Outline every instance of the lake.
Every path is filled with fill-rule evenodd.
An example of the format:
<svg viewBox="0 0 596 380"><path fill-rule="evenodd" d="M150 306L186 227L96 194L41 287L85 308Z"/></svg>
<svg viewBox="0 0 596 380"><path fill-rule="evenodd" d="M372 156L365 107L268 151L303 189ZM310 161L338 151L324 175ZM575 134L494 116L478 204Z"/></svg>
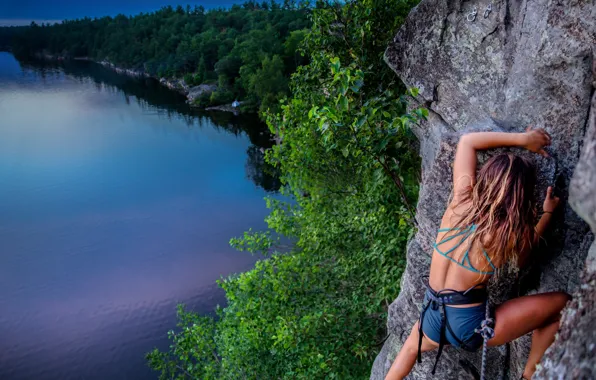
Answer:
<svg viewBox="0 0 596 380"><path fill-rule="evenodd" d="M215 281L222 276L251 269L256 258L229 248L228 240L250 228L263 229L267 212L263 198L277 187L277 181L263 170L263 149L271 145L270 138L256 117L204 113L186 106L183 96L163 88L153 80L124 77L90 62L72 62L62 65L18 63L9 53L0 53L0 379L137 379L158 378L147 367L143 355L154 347L167 348L166 332L175 326L175 304L182 302L197 312L208 313L226 301Z"/></svg>

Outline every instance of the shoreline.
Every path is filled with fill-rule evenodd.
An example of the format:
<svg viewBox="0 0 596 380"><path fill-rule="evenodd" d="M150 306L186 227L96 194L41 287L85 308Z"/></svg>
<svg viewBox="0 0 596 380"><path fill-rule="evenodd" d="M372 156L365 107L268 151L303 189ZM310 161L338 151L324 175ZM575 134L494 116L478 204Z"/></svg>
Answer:
<svg viewBox="0 0 596 380"><path fill-rule="evenodd" d="M190 87L185 83L184 79L169 78L153 76L143 71L123 68L112 63L107 60L97 61L88 57L68 57L52 55L47 53L38 53L33 56L38 59L62 62L67 60L92 62L98 64L119 74L135 78L150 78L155 80L165 87L173 91L180 93L186 97L186 103L192 107L201 108L207 111L229 112L238 115L242 113L239 108L232 107L232 104L225 104L205 107L194 105L194 101L205 93L210 93L216 91L217 85L203 84Z"/></svg>
<svg viewBox="0 0 596 380"><path fill-rule="evenodd" d="M204 93L211 93L217 90L217 85L203 84L190 87L185 83L184 79L170 79L163 77L159 78L151 75L145 72L129 69L121 68L106 60L98 62L94 60L86 58L73 58L76 60L87 60L99 64L116 72L121 75L125 75L137 78L151 78L157 81L162 85L173 91L180 93L186 97L186 103L192 107L201 108L207 111L215 111L232 113L237 116L242 113L240 109L235 107L231 104L225 104L205 107L195 105L194 101Z"/></svg>

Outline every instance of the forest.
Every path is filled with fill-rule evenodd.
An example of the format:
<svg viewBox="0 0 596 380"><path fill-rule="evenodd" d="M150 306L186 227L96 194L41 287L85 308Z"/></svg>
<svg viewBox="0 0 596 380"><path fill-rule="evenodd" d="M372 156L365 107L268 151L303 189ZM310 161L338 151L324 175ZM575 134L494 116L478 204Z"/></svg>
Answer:
<svg viewBox="0 0 596 380"><path fill-rule="evenodd" d="M226 9L214 9L206 10L201 6L167 6L158 11L134 16L118 15L114 17L90 18L66 20L59 24L49 25L31 23L29 27L0 28L0 49L10 49L20 59L41 55L65 58L85 57L97 61L107 61L119 67L136 70L158 78L183 78L188 86L206 83L217 84L217 90L198 100L201 105L215 105L229 103L236 99L244 101L244 106L248 111L267 110L272 106L277 107L279 99L288 94L289 76L301 65L306 63L306 58L296 51L311 23L309 19L310 3L287 0L282 3L271 1L259 3L252 1Z"/></svg>
<svg viewBox="0 0 596 380"><path fill-rule="evenodd" d="M270 211L267 231L248 231L241 237L231 239L232 247L263 256L252 270L220 280L219 284L226 292L227 304L218 309L216 317L199 315L179 306L179 325L169 332L171 343L169 350L156 349L147 356L150 367L159 372L162 379L369 379L371 366L386 337L387 307L398 294L406 260L406 245L414 230L413 210L417 200L420 169L417 140L409 127L428 116L428 110L408 106L417 89L406 89L383 60L384 49L417 1L413 0L354 0L328 3L312 10L312 26L305 34L298 50L310 59L291 76L290 94L281 100L279 110L265 113L269 129L282 142L267 151L266 160L279 171L283 197L270 197L267 201ZM291 250L279 242L279 235L294 242Z"/></svg>

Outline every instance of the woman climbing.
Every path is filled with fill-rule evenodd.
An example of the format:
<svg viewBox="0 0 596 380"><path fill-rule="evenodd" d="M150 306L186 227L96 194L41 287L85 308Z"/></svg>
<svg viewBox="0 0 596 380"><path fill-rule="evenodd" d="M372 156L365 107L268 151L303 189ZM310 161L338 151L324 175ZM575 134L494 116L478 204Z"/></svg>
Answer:
<svg viewBox="0 0 596 380"><path fill-rule="evenodd" d="M421 359L421 353L438 348L433 375L444 344L450 344L473 352L484 344L480 332L485 315L487 298L486 285L489 279L508 263L524 266L531 250L545 231L559 202L550 186L547 191L540 220L535 224L533 192L535 183L535 173L532 164L527 159L510 153L493 156L476 175L477 151L501 147L520 147L547 156L544 147L551 144L551 138L544 130L528 128L525 133L506 133L486 132L472 133L462 136L458 145L453 168L453 197L442 219L432 257L429 280L420 318L415 324L385 379L388 380L402 379L409 374L416 361ZM553 341L559 326L560 313L570 296L562 292L553 292L512 299L494 309L494 335L488 339L488 346L502 345L533 331L531 348L522 378L530 379L543 354Z"/></svg>

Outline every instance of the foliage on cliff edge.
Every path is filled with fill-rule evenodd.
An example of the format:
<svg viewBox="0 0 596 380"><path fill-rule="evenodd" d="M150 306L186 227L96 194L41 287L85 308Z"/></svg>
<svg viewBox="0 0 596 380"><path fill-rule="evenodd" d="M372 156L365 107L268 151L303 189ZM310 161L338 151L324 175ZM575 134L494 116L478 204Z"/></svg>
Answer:
<svg viewBox="0 0 596 380"><path fill-rule="evenodd" d="M416 90L406 92L382 59L384 48L415 2L411 1L365 0L328 5L313 12L313 26L302 45L312 62L296 71L290 84L292 97L283 102L280 113L267 115L268 125L282 142L268 152L268 160L280 169L285 193L291 201L267 199L271 212L267 220L270 228L296 242L293 251L286 253L276 253L257 263L254 270L220 281L228 300L228 306L218 310L218 318L214 319L179 310L180 322L177 330L169 332L173 344L168 352L154 351L148 355L150 367L161 372L161 379L263 379L366 378L384 336L387 304L398 294L400 277L405 265L405 245L413 230L412 209L417 199L419 166L415 139L407 126L427 115L423 108L407 113L407 100ZM275 252L276 240L266 233L247 233L242 239L232 239L233 246L255 252Z"/></svg>

